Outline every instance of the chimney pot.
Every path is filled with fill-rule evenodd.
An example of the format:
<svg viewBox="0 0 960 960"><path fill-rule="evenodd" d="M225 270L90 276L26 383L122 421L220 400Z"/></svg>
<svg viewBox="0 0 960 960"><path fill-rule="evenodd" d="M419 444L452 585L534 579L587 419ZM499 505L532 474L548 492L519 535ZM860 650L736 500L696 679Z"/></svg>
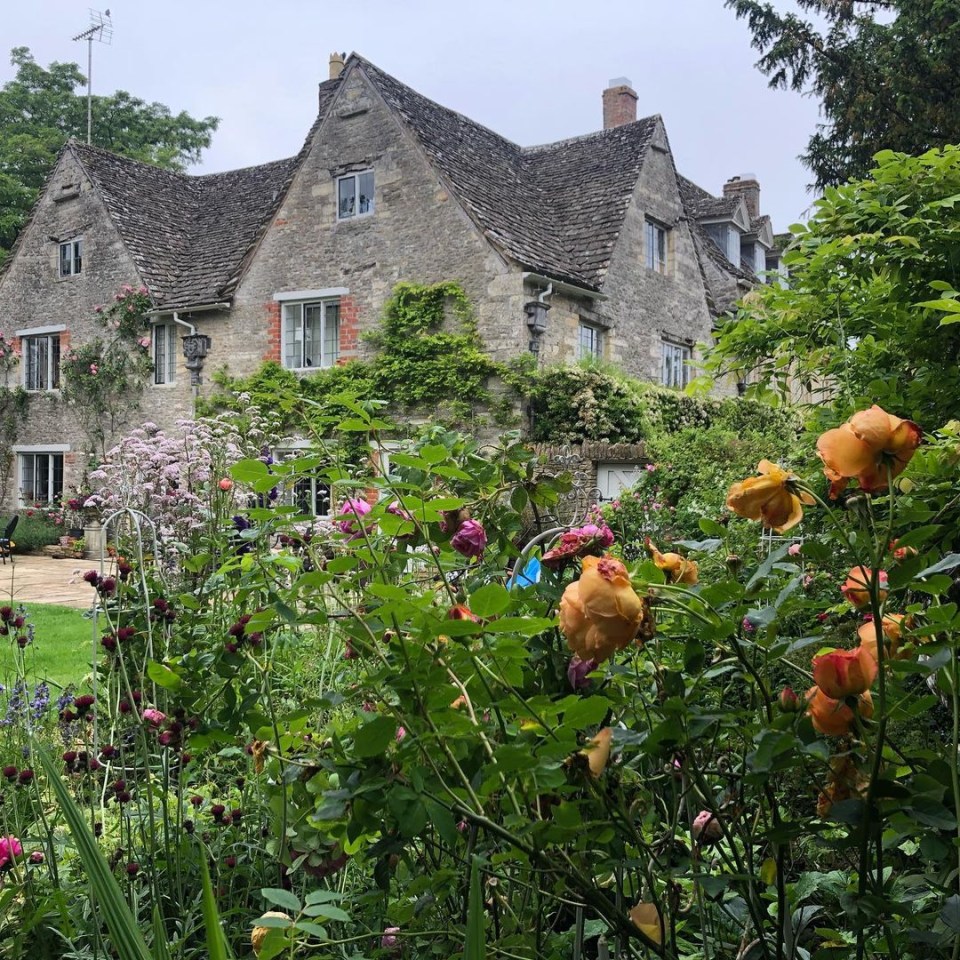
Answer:
<svg viewBox="0 0 960 960"><path fill-rule="evenodd" d="M625 77L618 77L610 80L608 87L603 92L603 126L605 130L636 121L638 94L633 90L630 80Z"/></svg>
<svg viewBox="0 0 960 960"><path fill-rule="evenodd" d="M329 79L337 79L341 74L344 68L345 62L345 53L334 52L330 55L329 62Z"/></svg>

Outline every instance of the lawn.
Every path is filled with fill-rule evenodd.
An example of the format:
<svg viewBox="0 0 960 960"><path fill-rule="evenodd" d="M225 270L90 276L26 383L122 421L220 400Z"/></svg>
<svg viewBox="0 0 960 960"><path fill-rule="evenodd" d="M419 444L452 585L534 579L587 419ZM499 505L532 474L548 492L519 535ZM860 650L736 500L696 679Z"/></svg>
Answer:
<svg viewBox="0 0 960 960"><path fill-rule="evenodd" d="M25 669L29 683L45 679L53 689L71 684L80 685L90 672L92 645L92 621L84 616L83 611L59 605L27 603L27 622L35 627L34 642L25 650ZM8 645L0 655L0 682L7 686L15 679L16 670L13 650Z"/></svg>

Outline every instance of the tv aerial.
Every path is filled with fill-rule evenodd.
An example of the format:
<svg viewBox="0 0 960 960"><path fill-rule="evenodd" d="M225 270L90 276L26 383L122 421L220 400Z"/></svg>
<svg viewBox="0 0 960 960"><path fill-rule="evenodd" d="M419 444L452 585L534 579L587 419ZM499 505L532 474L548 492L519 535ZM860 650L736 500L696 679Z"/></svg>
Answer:
<svg viewBox="0 0 960 960"><path fill-rule="evenodd" d="M73 41L79 41L86 40L88 45L87 102L87 143L92 144L92 52L94 40L109 45L112 40L113 28L109 8L102 12L89 9L90 26L85 30L72 38Z"/></svg>

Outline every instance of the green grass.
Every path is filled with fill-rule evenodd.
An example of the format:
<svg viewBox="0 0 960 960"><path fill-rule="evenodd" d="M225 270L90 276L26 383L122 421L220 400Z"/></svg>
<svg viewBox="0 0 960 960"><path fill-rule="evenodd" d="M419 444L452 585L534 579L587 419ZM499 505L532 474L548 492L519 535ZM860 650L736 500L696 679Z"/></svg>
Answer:
<svg viewBox="0 0 960 960"><path fill-rule="evenodd" d="M35 642L25 650L25 673L29 684L43 679L53 686L81 685L91 671L92 641L92 621L83 616L83 611L59 605L26 603L28 622L35 627ZM14 651L7 638L0 636L0 682L9 683L15 679L16 671Z"/></svg>

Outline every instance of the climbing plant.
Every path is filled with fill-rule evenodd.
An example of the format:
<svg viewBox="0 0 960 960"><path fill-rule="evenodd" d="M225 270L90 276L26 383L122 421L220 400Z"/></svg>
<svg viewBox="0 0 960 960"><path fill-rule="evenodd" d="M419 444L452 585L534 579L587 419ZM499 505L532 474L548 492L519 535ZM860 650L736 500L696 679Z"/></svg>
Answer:
<svg viewBox="0 0 960 960"><path fill-rule="evenodd" d="M2 377L0 388L0 499L5 501L14 458L13 448L26 413L28 396L22 385L10 386L10 373L19 363L20 353L10 341L0 331L0 373Z"/></svg>
<svg viewBox="0 0 960 960"><path fill-rule="evenodd" d="M106 452L108 441L138 407L138 398L151 370L149 325L146 315L152 305L146 288L123 285L109 306L95 308L105 333L68 351L61 359L61 390L63 398L71 406L88 443L88 454L101 458Z"/></svg>

